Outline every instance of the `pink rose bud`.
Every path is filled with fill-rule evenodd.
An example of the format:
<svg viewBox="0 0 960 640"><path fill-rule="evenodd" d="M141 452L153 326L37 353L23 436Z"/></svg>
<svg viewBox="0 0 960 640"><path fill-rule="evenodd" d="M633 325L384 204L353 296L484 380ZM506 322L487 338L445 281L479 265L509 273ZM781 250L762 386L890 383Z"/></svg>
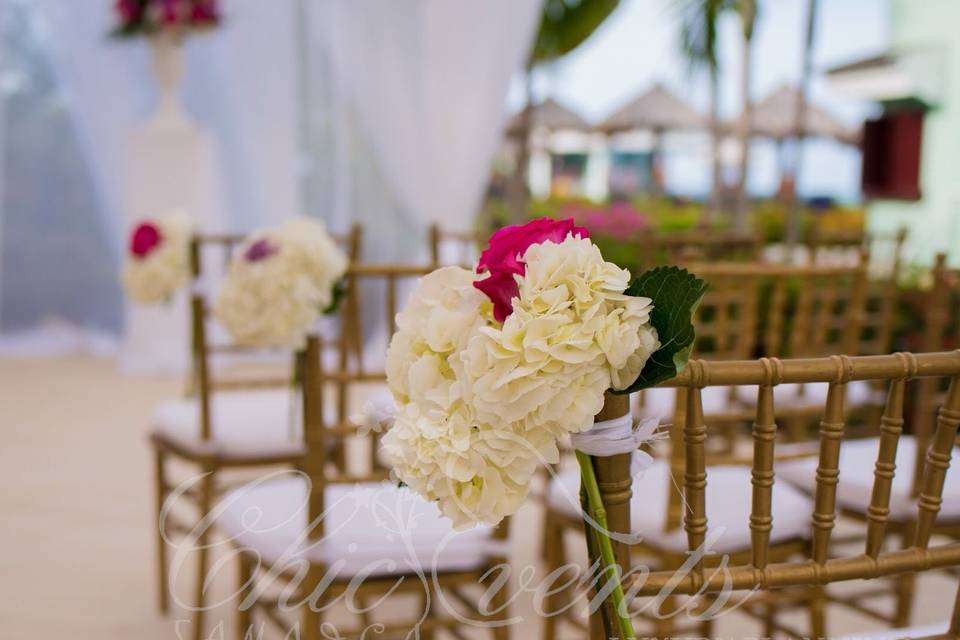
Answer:
<svg viewBox="0 0 960 640"><path fill-rule="evenodd" d="M540 218L525 224L504 227L493 234L486 249L481 254L477 268L478 273L488 272L490 276L486 279L474 282L474 286L488 296L494 304L494 318L501 323L512 313L512 299L518 295L519 287L514 276L525 274L525 265L522 261L522 257L530 246L550 241L560 243L570 234L583 238L590 237L587 229L576 226L573 219L557 220L549 218Z"/></svg>
<svg viewBox="0 0 960 640"><path fill-rule="evenodd" d="M138 225L135 229L131 237L130 248L130 253L137 258L144 258L163 243L163 238L161 233L157 226L149 222L145 222Z"/></svg>

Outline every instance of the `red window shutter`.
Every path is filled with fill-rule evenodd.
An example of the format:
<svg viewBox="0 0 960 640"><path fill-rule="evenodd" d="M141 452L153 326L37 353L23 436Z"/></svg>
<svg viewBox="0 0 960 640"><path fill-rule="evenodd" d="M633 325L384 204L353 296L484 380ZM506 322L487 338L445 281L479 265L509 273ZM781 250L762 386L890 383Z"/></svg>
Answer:
<svg viewBox="0 0 960 640"><path fill-rule="evenodd" d="M863 154L862 187L864 194L869 197L891 199L915 200L920 198L920 169L924 112L919 110L906 110L889 113L878 119L865 123L863 139Z"/></svg>

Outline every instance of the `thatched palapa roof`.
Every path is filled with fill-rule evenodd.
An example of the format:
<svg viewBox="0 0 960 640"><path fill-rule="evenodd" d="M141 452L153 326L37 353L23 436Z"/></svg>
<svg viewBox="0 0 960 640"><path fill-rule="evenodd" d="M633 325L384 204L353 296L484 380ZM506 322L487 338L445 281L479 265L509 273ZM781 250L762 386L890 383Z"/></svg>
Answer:
<svg viewBox="0 0 960 640"><path fill-rule="evenodd" d="M631 101L611 115L597 127L601 131L612 133L620 131L641 130L661 131L700 128L706 126L706 118L659 83L658 83Z"/></svg>

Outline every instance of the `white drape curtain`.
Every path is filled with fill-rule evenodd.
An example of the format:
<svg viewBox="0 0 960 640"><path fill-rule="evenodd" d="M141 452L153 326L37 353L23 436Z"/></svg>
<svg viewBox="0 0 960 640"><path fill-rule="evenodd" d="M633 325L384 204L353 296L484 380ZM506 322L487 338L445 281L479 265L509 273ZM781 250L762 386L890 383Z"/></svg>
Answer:
<svg viewBox="0 0 960 640"><path fill-rule="evenodd" d="M223 11L228 17L217 31L187 39L183 101L189 113L216 136L225 181L230 223L246 229L302 214L298 187L297 108L294 1L266 2L259 0L226 0ZM143 40L119 41L106 37L113 24L112 0L36 0L49 31L50 53L78 126L104 206L104 214L115 227L122 218L124 143L129 131L147 117L156 95L150 72L147 46Z"/></svg>
<svg viewBox="0 0 960 640"><path fill-rule="evenodd" d="M216 138L220 153L229 223L235 228L246 230L275 224L290 217L304 214L300 188L300 119L296 3L291 0L227 0L223 3L224 23L215 32L190 39L187 44L187 72L184 89L184 105Z"/></svg>
<svg viewBox="0 0 960 640"><path fill-rule="evenodd" d="M521 67L529 50L542 3L538 0L486 0L482 2L438 0L410 0L403 2L383 2L375 0L332 0L317 4L311 16L314 33L327 49L335 81L342 86L379 161L381 169L403 207L424 224L436 222L462 230L469 229L488 178L488 167L498 144L505 117L504 102L510 78Z"/></svg>
<svg viewBox="0 0 960 640"><path fill-rule="evenodd" d="M214 32L187 40L183 101L186 108L216 139L229 226L242 231L305 213L322 217L337 229L359 221L366 227L366 259L411 258L427 223L437 221L450 228L468 229L487 183L490 161L500 140L509 78L522 66L536 27L541 0L404 0L223 0L224 25ZM32 299L30 314L12 314L41 322L55 318L85 330L93 309L101 329L117 331L122 324L116 275L124 241L124 161L127 133L149 115L156 97L144 41L118 42L110 38L113 0L0 0L0 15L9 6L25 7L35 15L43 33L44 57L57 81L57 94L69 116L88 175L76 177L77 184L86 180L86 208L57 213L73 217L72 237L59 237L61 226L49 224L51 202L0 201L0 302L19 309L22 294L43 290L45 299ZM25 247L38 236L48 243L99 256L96 268L78 264L70 269L9 268L3 247ZM16 225L5 225L7 207L17 207ZM62 264L63 254L38 258L42 264ZM66 190L56 206L69 209ZM0 332L5 330L6 311L0 308Z"/></svg>

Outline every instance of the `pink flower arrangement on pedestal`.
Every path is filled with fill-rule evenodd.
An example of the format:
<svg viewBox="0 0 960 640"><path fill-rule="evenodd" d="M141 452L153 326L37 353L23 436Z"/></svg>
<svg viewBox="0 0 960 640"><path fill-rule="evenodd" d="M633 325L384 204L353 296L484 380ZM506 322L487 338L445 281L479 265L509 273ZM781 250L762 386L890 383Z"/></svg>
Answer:
<svg viewBox="0 0 960 640"><path fill-rule="evenodd" d="M217 26L221 20L218 0L115 0L114 9L118 22L113 34L119 37L131 37L141 35L152 35L162 32L171 32L182 34L191 31L211 29Z"/></svg>

